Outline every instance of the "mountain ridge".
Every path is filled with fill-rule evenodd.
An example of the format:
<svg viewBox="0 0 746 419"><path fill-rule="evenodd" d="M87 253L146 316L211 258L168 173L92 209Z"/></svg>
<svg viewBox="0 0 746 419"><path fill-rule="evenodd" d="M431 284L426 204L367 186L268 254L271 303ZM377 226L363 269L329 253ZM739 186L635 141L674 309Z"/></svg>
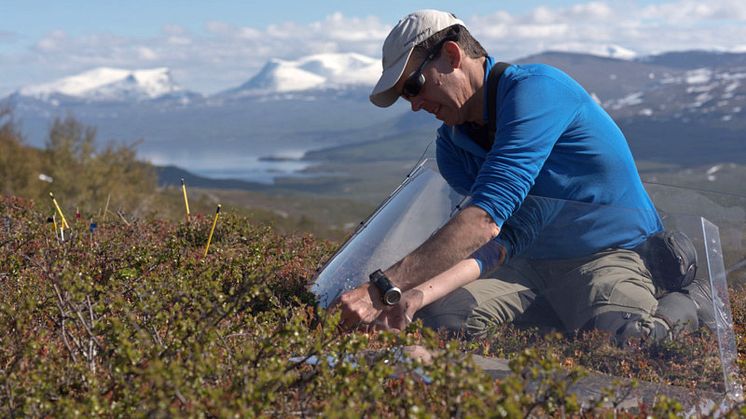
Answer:
<svg viewBox="0 0 746 419"><path fill-rule="evenodd" d="M99 67L81 73L41 84L25 86L17 90L17 95L48 101L63 98L75 100L107 101L146 100L156 99L165 96L189 93L173 80L170 69L163 67L149 69L131 70L107 67Z"/></svg>
<svg viewBox="0 0 746 419"><path fill-rule="evenodd" d="M186 101L166 95L153 99L107 103L60 97L53 103L17 95L10 101L16 117L22 121L30 144L43 147L52 119L72 114L84 123L96 127L102 139L123 142L144 139L137 151L142 157L163 165L172 164L195 169L197 173L208 174L211 167L230 168L232 173L265 170L273 178L281 177L290 169L280 161L262 161L261 157L300 154L344 145L363 144L400 137L413 139L415 143L388 142L397 150L420 147L415 140L432 134L436 121L424 112L412 113L402 100L387 109L376 108L367 101L370 87L363 84L336 82L352 80L343 77L354 61L362 70L378 66L374 61L354 58L348 62L335 55L319 55L305 60L276 60L275 65L312 73L325 81L301 91L259 93L251 79L245 83L243 93L207 97L195 96ZM746 54L694 51L691 57L679 52L653 59L625 60L578 53L550 51L513 61L516 65L530 62L554 65L571 75L610 113L627 136L637 158L680 165L711 164L746 159L741 133L746 129L746 64ZM715 64L711 68L701 68L709 56ZM255 179L247 174L244 180Z"/></svg>
<svg viewBox="0 0 746 419"><path fill-rule="evenodd" d="M270 58L258 72L239 85L210 95L204 95L185 89L174 81L169 68L164 67L136 70L100 67L48 82L20 87L15 93L21 96L26 96L44 100L54 96L95 100L146 100L182 93L192 96L202 96L216 98L234 97L344 89L354 86L373 86L381 74L380 59L357 53L324 53L305 56L294 59ZM588 60L612 60L673 70L691 70L704 67L746 66L746 53L712 50L671 51L658 54L642 56L621 46L609 44L582 52L570 46L534 54L514 60L518 63L528 62L535 57L550 57L559 55Z"/></svg>
<svg viewBox="0 0 746 419"><path fill-rule="evenodd" d="M342 89L353 86L367 86L375 84L380 74L380 65L379 60L356 53L329 53L311 55L292 60L287 60L275 58L269 60L258 73L240 86L220 92L213 96L222 97L230 96L237 97L248 95L256 95L330 89Z"/></svg>

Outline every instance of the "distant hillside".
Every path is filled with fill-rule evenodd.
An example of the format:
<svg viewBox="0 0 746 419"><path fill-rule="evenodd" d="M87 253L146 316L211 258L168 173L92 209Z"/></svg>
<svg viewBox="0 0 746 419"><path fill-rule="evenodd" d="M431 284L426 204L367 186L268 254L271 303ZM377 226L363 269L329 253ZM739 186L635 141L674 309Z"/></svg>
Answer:
<svg viewBox="0 0 746 419"><path fill-rule="evenodd" d="M655 74L659 76L676 73L680 70L659 65L635 61L617 59L577 53L557 52L546 52L541 54L532 55L516 61L517 64L536 63L548 64L557 67L566 72L583 85L588 92L597 96L601 102L624 97L632 93L639 91L654 82L650 75Z"/></svg>
<svg viewBox="0 0 746 419"><path fill-rule="evenodd" d="M692 51L684 51L668 52L656 55L638 58L637 61L646 63L687 70L692 70L700 68L746 67L746 54L740 53L710 51L694 50Z"/></svg>
<svg viewBox="0 0 746 419"><path fill-rule="evenodd" d="M300 156L304 153L327 149L365 146L381 140L398 148L367 155L370 163L387 160L396 155L419 155L437 124L426 112L412 113L404 102L383 110L373 106L367 101L378 60L352 54L322 54L290 60L276 60L269 62L262 73L249 77L243 85L209 97L188 96L188 100L172 95L106 102L63 96L48 98L18 94L8 98L29 142L39 148L44 144L49 123L54 117L71 113L85 123L96 127L100 138L126 144L142 139L138 151L141 157L161 166L180 166L204 177L226 169L234 174L246 169L242 181L258 181L251 174L253 169L264 178L284 178L289 169L278 160L261 160L269 156ZM548 52L519 59L516 63L536 62L554 65L571 74L609 111L625 132L637 159L675 165L682 167L746 161L742 132L746 132L746 54L699 51L681 51L646 57L616 59L591 54ZM134 73L117 82L126 85L140 76Z"/></svg>
<svg viewBox="0 0 746 419"><path fill-rule="evenodd" d="M250 182L234 179L216 179L199 176L184 169L174 166L155 166L159 187L169 187L180 186L183 179L190 187L218 189L234 189L258 191L264 191L272 189L271 185Z"/></svg>

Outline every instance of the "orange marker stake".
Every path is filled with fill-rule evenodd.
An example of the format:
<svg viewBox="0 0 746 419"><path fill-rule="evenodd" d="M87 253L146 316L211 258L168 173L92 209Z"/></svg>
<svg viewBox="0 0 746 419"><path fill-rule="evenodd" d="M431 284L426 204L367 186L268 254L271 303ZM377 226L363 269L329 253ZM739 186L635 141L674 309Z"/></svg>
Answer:
<svg viewBox="0 0 746 419"><path fill-rule="evenodd" d="M185 202L186 216L186 222L189 223L190 217L190 213L188 201L186 188L184 179L182 178L181 177L181 182L184 201Z"/></svg>
<svg viewBox="0 0 746 419"><path fill-rule="evenodd" d="M57 211L61 218L62 222L62 228L70 228L63 213L62 213L61 209L56 200L52 192L49 193L49 194Z"/></svg>
<svg viewBox="0 0 746 419"><path fill-rule="evenodd" d="M210 246L213 235L217 222L221 208L221 207L220 203L217 207L216 213L214 219L207 243L204 253L203 257L206 257Z"/></svg>

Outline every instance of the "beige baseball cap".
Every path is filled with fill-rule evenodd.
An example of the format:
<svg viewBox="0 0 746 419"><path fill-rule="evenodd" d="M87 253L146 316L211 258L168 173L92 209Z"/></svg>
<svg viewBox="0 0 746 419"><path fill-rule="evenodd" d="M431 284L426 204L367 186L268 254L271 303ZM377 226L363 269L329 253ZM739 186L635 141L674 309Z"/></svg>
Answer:
<svg viewBox="0 0 746 419"><path fill-rule="evenodd" d="M395 103L400 95L393 88L402 75L413 50L417 45L439 31L457 24L463 25L465 24L452 13L428 9L416 11L401 19L391 31L384 42L382 50L382 60L383 72L378 82L370 95L371 102L380 107L387 107Z"/></svg>

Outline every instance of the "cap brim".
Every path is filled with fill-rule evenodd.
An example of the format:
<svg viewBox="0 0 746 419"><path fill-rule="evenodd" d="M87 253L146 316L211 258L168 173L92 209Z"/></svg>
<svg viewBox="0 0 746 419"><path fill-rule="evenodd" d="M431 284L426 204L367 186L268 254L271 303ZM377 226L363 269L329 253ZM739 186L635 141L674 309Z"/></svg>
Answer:
<svg viewBox="0 0 746 419"><path fill-rule="evenodd" d="M369 97L370 101L377 106L382 107L388 107L395 103L400 94L393 88L401 77L414 48L412 48L392 65L385 69Z"/></svg>

